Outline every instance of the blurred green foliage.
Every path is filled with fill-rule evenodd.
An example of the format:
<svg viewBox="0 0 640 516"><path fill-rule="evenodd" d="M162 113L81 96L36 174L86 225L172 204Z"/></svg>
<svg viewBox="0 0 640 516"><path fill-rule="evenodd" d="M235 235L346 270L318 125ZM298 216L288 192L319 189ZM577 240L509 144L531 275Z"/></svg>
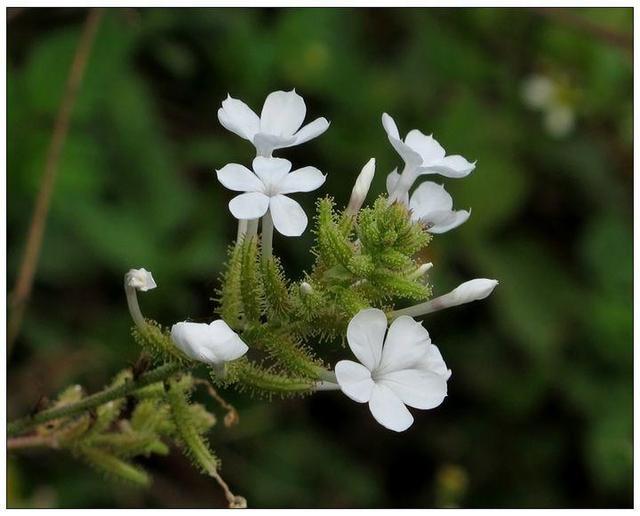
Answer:
<svg viewBox="0 0 640 516"><path fill-rule="evenodd" d="M307 400L268 403L231 397L242 413L239 428L216 428L210 438L222 460L225 479L255 507L631 507L632 491L632 65L631 50L571 22L576 16L629 39L632 32L632 9L573 9L569 14L519 9L108 9L102 22L79 95L62 158L33 295L20 339L9 358L9 416L27 413L40 398L78 380L95 389L137 356L121 286L124 271L141 265L153 271L160 287L143 298L144 312L163 322L211 318L213 290L236 226L225 205L232 195L216 182L214 170L229 162L249 163L252 146L220 127L215 112L228 92L257 109L270 91L295 87L304 97L311 117L325 116L333 122L328 132L310 143L279 153L300 166L313 164L329 175L324 190L345 204L357 172L371 155L379 166L372 192L383 191L385 175L399 162L379 122L383 110L395 116L402 132L415 127L434 135L448 151L479 162L469 179L445 181L460 208L472 207L472 217L463 227L434 239L429 249L435 295L471 277L496 277L501 283L491 299L430 317L424 322L453 372L448 400L436 410L417 414L415 425L406 434L393 435L376 424L366 409L337 393L321 393ZM79 9L27 9L10 19L8 27L8 281L14 282L54 120L85 12ZM48 451L9 455L9 506L106 507L204 507L224 505L220 492L176 454L144 464L157 480L147 491L108 483L83 465ZM536 72L569 84L576 128L562 138L549 136L538 113L527 108L521 97L522 82ZM311 265L309 230L300 240L276 236L275 249L295 277ZM314 196L301 199L309 214Z"/></svg>

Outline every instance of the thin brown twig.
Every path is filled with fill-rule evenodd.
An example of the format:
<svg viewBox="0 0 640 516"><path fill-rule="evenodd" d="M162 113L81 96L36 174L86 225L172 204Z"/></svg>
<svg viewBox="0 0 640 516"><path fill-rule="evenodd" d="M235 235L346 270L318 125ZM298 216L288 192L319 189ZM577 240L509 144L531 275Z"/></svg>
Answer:
<svg viewBox="0 0 640 516"><path fill-rule="evenodd" d="M7 332L7 350L10 351L19 333L25 311L31 292L36 271L59 162L62 150L68 133L71 115L84 74L102 14L102 8L91 8L88 13L69 73L62 100L54 124L51 140L47 152L43 174L27 237L27 242L16 282L11 297L9 318Z"/></svg>
<svg viewBox="0 0 640 516"><path fill-rule="evenodd" d="M54 448L58 448L58 443L56 437L49 435L29 435L7 438L7 449L11 450L40 447Z"/></svg>
<svg viewBox="0 0 640 516"><path fill-rule="evenodd" d="M201 385L205 386L207 390L209 395L217 401L227 412L224 419L224 423L226 427L230 427L234 425L239 423L239 415L236 409L219 395L219 394L211 384L211 383L205 380L201 379L195 379L194 383L197 385Z"/></svg>
<svg viewBox="0 0 640 516"><path fill-rule="evenodd" d="M617 31L594 22L584 16L576 14L573 9L563 8L537 7L530 8L540 15L550 18L596 38L604 42L632 53L633 51L633 35Z"/></svg>

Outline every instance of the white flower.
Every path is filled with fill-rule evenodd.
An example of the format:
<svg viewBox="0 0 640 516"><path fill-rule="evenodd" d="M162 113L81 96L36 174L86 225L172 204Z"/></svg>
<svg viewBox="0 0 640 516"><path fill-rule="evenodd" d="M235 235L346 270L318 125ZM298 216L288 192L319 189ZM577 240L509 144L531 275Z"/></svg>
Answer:
<svg viewBox="0 0 640 516"><path fill-rule="evenodd" d="M452 197L444 188L444 186L431 182L423 182L412 194L409 204L412 220L421 222L427 225L427 230L431 233L438 234L443 233L461 225L469 218L470 212L464 210L454 211Z"/></svg>
<svg viewBox="0 0 640 516"><path fill-rule="evenodd" d="M402 158L406 165L418 168L418 174L425 174L436 173L448 177L458 178L466 176L475 168L475 163L471 163L461 156L457 155L446 156L445 150L431 135L427 136L417 129L410 130L404 141L400 138L398 129L392 117L385 112L382 116L383 126L390 142Z"/></svg>
<svg viewBox="0 0 640 516"><path fill-rule="evenodd" d="M275 91L268 95L264 103L260 117L248 106L243 102L230 96L222 102L222 106L218 111L218 117L221 124L230 131L253 143L259 156L270 157L275 149L285 148L303 143L318 136L327 130L329 123L324 117L318 118L301 128L306 114L306 106L302 97L296 93L295 89L288 92L282 91Z"/></svg>
<svg viewBox="0 0 640 516"><path fill-rule="evenodd" d="M523 82L522 89L522 98L526 105L532 108L539 109L545 108L549 103L553 102L556 95L557 88L555 83L549 77L542 75L532 75Z"/></svg>
<svg viewBox="0 0 640 516"><path fill-rule="evenodd" d="M143 268L138 269L130 269L125 276L125 282L126 286L145 292L152 289L156 288L157 286L152 276L151 272Z"/></svg>
<svg viewBox="0 0 640 516"><path fill-rule="evenodd" d="M171 331L171 337L176 346L192 359L214 365L220 365L241 357L247 352L248 347L232 329L222 320L216 320L209 324L189 322L180 322L173 325Z"/></svg>
<svg viewBox="0 0 640 516"><path fill-rule="evenodd" d="M371 158L364 166L357 178L351 194L350 200L346 209L346 212L356 214L360 209L365 200L375 173L375 167L376 163L375 158Z"/></svg>
<svg viewBox="0 0 640 516"><path fill-rule="evenodd" d="M285 159L257 157L252 161L253 172L240 164L229 164L217 171L217 177L222 184L231 190L246 192L233 198L229 204L230 211L237 219L257 219L270 210L275 228L282 234L288 236L299 236L304 232L308 221L306 214L299 204L284 194L313 191L321 186L327 178L315 167L306 167L290 172L292 163Z"/></svg>
<svg viewBox="0 0 640 516"><path fill-rule="evenodd" d="M366 309L361 311L350 321L347 331L347 339L350 347L360 363L344 360L337 363L335 369L337 380L343 392L354 401L361 403L368 402L371 413L379 423L389 429L400 432L407 429L413 422L413 418L406 406L421 409L431 409L441 404L447 393L447 381L451 373L447 368L437 347L431 343L428 332L417 322L409 317L399 317L391 325L385 339L388 319L380 309Z"/></svg>
<svg viewBox="0 0 640 516"><path fill-rule="evenodd" d="M554 104L545 112L544 121L545 128L551 136L558 138L564 137L570 133L574 127L575 121L575 117L573 109L570 106L562 104Z"/></svg>

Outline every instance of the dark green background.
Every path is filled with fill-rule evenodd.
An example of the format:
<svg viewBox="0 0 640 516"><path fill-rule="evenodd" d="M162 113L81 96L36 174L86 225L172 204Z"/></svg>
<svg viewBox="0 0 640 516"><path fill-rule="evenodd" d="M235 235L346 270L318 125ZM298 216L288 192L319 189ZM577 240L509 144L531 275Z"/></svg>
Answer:
<svg viewBox="0 0 640 516"><path fill-rule="evenodd" d="M295 88L307 101L309 119L324 115L333 123L324 135L302 146L278 152L300 166L313 164L329 175L319 194L330 193L343 205L361 166L374 155L379 163L372 193L382 193L386 174L399 162L379 122L383 110L393 114L403 133L414 126L434 135L448 151L478 161L476 170L465 180L443 180L460 208L472 207L472 218L461 228L433 239L430 249L434 290L438 294L472 277L498 278L501 284L490 299L427 317L425 324L453 372L446 401L434 411L414 411L416 423L399 436L377 425L367 410L339 393L321 393L309 399L267 403L227 394L242 411L239 428L215 428L211 438L223 462L223 476L254 507L631 507L632 494L632 78L631 9L582 9L552 13L521 9L290 9L109 9L104 15L80 92L62 159L31 303L21 335L9 357L9 417L27 413L40 397L77 381L94 391L137 356L121 284L126 269L143 266L152 271L160 287L142 298L143 312L167 324L189 317L203 321L212 314L211 296L236 227L226 205L231 196L216 180L214 170L229 162L250 163L252 145L220 127L215 112L228 92L258 110L269 91ZM13 14L8 26L8 282L14 282L57 108L86 11L78 9L31 9ZM225 504L218 487L192 469L179 453L144 462L156 479L149 491L109 482L63 453L31 451L8 456L10 506L103 507L217 507ZM521 97L522 82L533 73L544 73L563 83L577 117L574 131L560 139L547 134L540 113L526 108ZM275 237L275 248L293 279L311 264L309 230L299 239ZM314 193L297 196L311 215Z"/></svg>

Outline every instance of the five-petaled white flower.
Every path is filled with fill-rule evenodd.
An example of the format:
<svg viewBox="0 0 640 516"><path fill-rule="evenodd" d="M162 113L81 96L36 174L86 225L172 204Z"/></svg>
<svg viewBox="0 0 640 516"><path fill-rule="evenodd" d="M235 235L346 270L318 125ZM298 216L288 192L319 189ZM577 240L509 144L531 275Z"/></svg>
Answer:
<svg viewBox="0 0 640 516"><path fill-rule="evenodd" d="M269 210L275 227L284 236L299 236L304 232L308 221L306 214L299 204L285 195L297 192L307 192L315 190L323 184L326 178L318 169L309 166L290 172L292 164L286 159L257 157L252 161L253 172L240 164L229 164L217 171L218 180L230 190L246 192L233 198L229 203L230 212L238 219L255 219L261 217Z"/></svg>
<svg viewBox="0 0 640 516"><path fill-rule="evenodd" d="M318 118L301 128L306 114L306 106L302 97L294 91L275 91L268 95L263 105L260 117L245 103L230 96L222 102L222 106L218 111L218 117L221 124L230 131L252 142L256 149L257 155L271 157L273 150L294 146L315 138L327 130L329 123L324 117Z"/></svg>
<svg viewBox="0 0 640 516"><path fill-rule="evenodd" d="M425 181L412 194L409 204L412 220L424 223L430 233L438 234L443 233L459 226L465 222L470 216L470 212L465 210L454 211L452 197L444 188L444 186L431 182Z"/></svg>
<svg viewBox="0 0 640 516"><path fill-rule="evenodd" d="M173 325L171 331L171 337L176 346L192 359L213 365L218 366L241 357L247 352L248 347L234 331L222 320L216 320L209 324L189 322L180 322Z"/></svg>
<svg viewBox="0 0 640 516"><path fill-rule="evenodd" d="M420 324L410 317L402 316L393 321L385 338L387 319L383 311L371 308L360 311L349 323L347 333L349 346L360 363L342 359L335 367L336 377L342 391L355 402L368 403L371 413L379 423L389 429L400 432L406 430L413 422L413 418L406 406L421 409L431 409L441 404L447 393L447 381L451 373L447 368L437 347L431 343L428 332Z"/></svg>
<svg viewBox="0 0 640 516"><path fill-rule="evenodd" d="M393 192L390 196L390 200L398 200L406 204L408 200L408 194L409 190L419 175L428 174L439 174L447 177L456 178L465 177L475 168L475 164L468 161L460 155L453 155L447 156L444 149L431 135L427 136L417 129L410 130L403 142L400 136L395 121L385 112L382 116L382 123L391 144L404 161L405 166L401 176L394 170L390 175L394 185Z"/></svg>

